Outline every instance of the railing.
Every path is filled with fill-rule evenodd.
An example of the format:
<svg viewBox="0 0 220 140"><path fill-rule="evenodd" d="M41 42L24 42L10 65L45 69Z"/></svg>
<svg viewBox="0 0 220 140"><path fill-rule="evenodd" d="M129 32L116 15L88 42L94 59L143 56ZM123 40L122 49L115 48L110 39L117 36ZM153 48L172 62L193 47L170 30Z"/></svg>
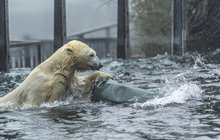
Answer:
<svg viewBox="0 0 220 140"><path fill-rule="evenodd" d="M116 58L116 50L117 42L116 38L86 38L82 39L78 39L86 43L87 44L96 51L97 56L100 58Z"/></svg>
<svg viewBox="0 0 220 140"><path fill-rule="evenodd" d="M106 31L106 37L109 37L110 35L110 30L113 28L117 28L117 24L115 23L113 24L112 24L100 27L87 30L79 32L69 36L68 38L84 38L86 34L87 36L88 34L97 32L102 31Z"/></svg>
<svg viewBox="0 0 220 140"><path fill-rule="evenodd" d="M96 51L97 55L101 58L108 58L106 57L116 58L117 48L116 49L117 43L117 39L113 37L109 37L111 36L111 31L114 27L115 29L117 28L117 24L115 23L113 24L112 24L100 27L87 30L80 32L74 34L69 36L67 40L77 39L86 43L87 44ZM101 30L104 34L103 36L98 38L96 37L86 37L86 35L90 35L94 33L100 32Z"/></svg>
<svg viewBox="0 0 220 140"><path fill-rule="evenodd" d="M46 40L42 41L28 42L20 41L16 41L10 42L10 52L11 56L10 57L10 66L11 68L15 68L28 67L33 68L35 67L50 56L53 52L53 41L51 40ZM87 44L96 51L98 57L103 58L108 58L106 57L115 58L116 56L116 43L117 43L115 38L90 38L88 39L79 39Z"/></svg>
<svg viewBox="0 0 220 140"><path fill-rule="evenodd" d="M10 64L11 68L20 67L29 67L33 68L49 57L54 51L54 47L53 40L44 40L42 41L11 41L10 44L10 55L11 53L10 60ZM102 58L106 58L110 57L112 58L116 58L116 50L117 42L116 38L114 38L110 37L110 30L115 27L116 29L116 24L112 24L110 25L92 29L75 34L68 37L66 42L71 41L69 40L77 39L86 43L87 44L96 51L98 57ZM105 35L102 35L105 37L99 38L93 38L95 37L85 38L87 34L99 32L100 31L104 31Z"/></svg>
<svg viewBox="0 0 220 140"><path fill-rule="evenodd" d="M23 41L14 41L10 42L10 55L11 53L10 60L10 66L11 68L15 68L28 67L33 68L35 67L50 56L53 52L53 41L51 40L44 40L42 41L33 41L29 42Z"/></svg>
<svg viewBox="0 0 220 140"><path fill-rule="evenodd" d="M10 65L12 68L17 67L32 67L32 68L39 64L41 61L41 47L40 42L31 42L17 41L14 41L10 42L10 55L11 53L10 60Z"/></svg>

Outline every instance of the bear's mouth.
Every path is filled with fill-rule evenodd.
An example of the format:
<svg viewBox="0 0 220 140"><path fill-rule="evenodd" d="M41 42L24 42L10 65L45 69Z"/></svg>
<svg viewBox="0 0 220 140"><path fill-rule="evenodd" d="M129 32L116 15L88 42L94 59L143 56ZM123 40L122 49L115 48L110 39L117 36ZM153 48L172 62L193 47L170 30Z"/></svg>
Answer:
<svg viewBox="0 0 220 140"><path fill-rule="evenodd" d="M90 65L90 69L93 70L98 70L102 67L104 66L100 63L101 64L98 64Z"/></svg>

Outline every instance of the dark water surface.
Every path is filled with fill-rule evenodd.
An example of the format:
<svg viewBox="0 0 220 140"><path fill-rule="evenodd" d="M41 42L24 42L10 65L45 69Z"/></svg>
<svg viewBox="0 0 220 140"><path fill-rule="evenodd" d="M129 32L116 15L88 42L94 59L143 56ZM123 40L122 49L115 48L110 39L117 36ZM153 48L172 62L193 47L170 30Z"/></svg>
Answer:
<svg viewBox="0 0 220 140"><path fill-rule="evenodd" d="M124 139L128 140L147 139L196 139L200 140L215 139L220 139L220 64L213 64L199 57L175 58L175 59L165 55L147 59L138 59L122 61L123 60L104 60L105 66L102 70L112 73L117 76L116 81L129 85L145 89L151 93L155 93L155 98L146 101L117 104L105 102L100 102L96 103L88 101L56 102L52 104L45 104L38 108L30 109L19 109L7 110L1 109L0 114L0 139L7 139L11 138L18 139L89 139L97 140L110 139ZM31 69L14 69L9 73L0 75L0 92L1 96L5 94L19 84L27 75Z"/></svg>

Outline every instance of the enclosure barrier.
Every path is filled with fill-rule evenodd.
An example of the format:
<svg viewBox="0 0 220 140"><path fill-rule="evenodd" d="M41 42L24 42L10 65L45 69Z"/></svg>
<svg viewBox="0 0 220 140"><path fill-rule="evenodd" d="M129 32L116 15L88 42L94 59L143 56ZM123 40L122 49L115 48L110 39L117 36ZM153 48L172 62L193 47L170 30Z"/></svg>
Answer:
<svg viewBox="0 0 220 140"><path fill-rule="evenodd" d="M64 0L54 0L54 51L55 51L66 42L66 1Z"/></svg>
<svg viewBox="0 0 220 140"><path fill-rule="evenodd" d="M31 42L17 41L14 41L10 42L10 54L14 54L10 57L10 67L14 68L17 67L30 67L32 68L39 64L41 61L41 46L40 42Z"/></svg>
<svg viewBox="0 0 220 140"><path fill-rule="evenodd" d="M8 0L0 0L0 60L1 64L0 67L0 71L7 71L9 67L9 35L8 18Z"/></svg>
<svg viewBox="0 0 220 140"><path fill-rule="evenodd" d="M129 18L128 20L129 15L128 0L118 0L118 8L117 41L117 49L116 53L118 58L127 58L128 54L129 44ZM8 20L8 0L0 0L0 55L0 60L2 63L0 66L0 71L7 71L9 67L9 43ZM175 55L183 55L184 51L184 47L183 43L185 40L183 36L183 32L184 28L183 20L184 0L173 0L173 13L175 13L173 16L173 32L172 36L173 40L173 48L172 53ZM54 38L53 49L50 50L55 51L67 41L66 34L66 11L65 0L54 0ZM38 50L40 46L35 44L22 44L25 46L37 46ZM82 40L86 41L91 44L91 40L82 38ZM99 42L100 45L103 40L94 40L93 38L94 42ZM38 56L38 64L42 57ZM13 58L11 54L12 60L13 62L17 58ZM112 39L108 39L107 42L112 42ZM100 54L105 53L105 52L100 51ZM108 49L111 46L106 45ZM38 52L42 52L39 49ZM11 44L15 47L16 45ZM19 46L21 45L16 44Z"/></svg>
<svg viewBox="0 0 220 140"><path fill-rule="evenodd" d="M128 57L129 45L129 13L128 8L129 10L128 2L129 4L128 0L118 0L118 23L120 23L117 27L118 31L117 32L117 58L122 58L124 59Z"/></svg>
<svg viewBox="0 0 220 140"><path fill-rule="evenodd" d="M180 56L184 54L185 50L185 42L186 38L185 29L186 23L184 23L185 19L185 12L184 14L185 6L185 1L183 0L173 0L172 9L173 16L172 37L172 41L171 54L175 55L179 55Z"/></svg>
<svg viewBox="0 0 220 140"><path fill-rule="evenodd" d="M28 67L33 68L35 67L50 56L53 52L53 40L45 40L41 41L33 41L29 42L21 41L14 41L10 42L10 55L11 53L10 62L10 67L13 68L17 68ZM103 58L116 58L116 48L117 44L116 42L116 38L89 38L85 39L79 39L89 45L92 48L96 51L98 57Z"/></svg>

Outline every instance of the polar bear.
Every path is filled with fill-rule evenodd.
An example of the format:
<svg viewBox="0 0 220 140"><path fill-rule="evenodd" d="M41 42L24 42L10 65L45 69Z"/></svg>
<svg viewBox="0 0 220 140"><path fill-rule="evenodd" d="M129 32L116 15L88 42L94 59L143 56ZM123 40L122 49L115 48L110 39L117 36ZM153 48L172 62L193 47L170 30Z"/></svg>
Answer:
<svg viewBox="0 0 220 140"><path fill-rule="evenodd" d="M73 40L64 45L56 51L53 55L36 67L20 85L15 89L6 95L0 98L0 106L14 107L23 106L29 107L38 106L43 103L52 102L63 99L64 100L70 95L77 91L80 88L82 96L87 95L93 87L94 81L102 79L108 79L113 77L110 74L98 71L95 72L88 76L84 77L78 77L74 74L78 71L94 70L98 70L102 65L99 59L96 55L96 52L85 44L77 40ZM80 87L76 87L77 84Z"/></svg>

